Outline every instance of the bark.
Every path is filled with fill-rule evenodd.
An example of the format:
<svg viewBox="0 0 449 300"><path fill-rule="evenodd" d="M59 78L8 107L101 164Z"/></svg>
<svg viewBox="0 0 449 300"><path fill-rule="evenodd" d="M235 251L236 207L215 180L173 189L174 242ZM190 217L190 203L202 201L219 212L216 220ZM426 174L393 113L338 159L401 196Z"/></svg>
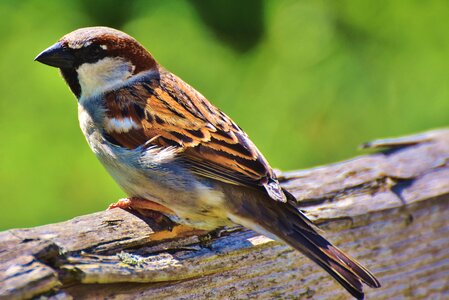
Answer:
<svg viewBox="0 0 449 300"><path fill-rule="evenodd" d="M19 299L43 296L53 299L92 298L206 299L211 298L234 299L310 298L331 299L350 299L349 295L331 277L300 254L289 247L272 241L251 231L240 228L224 231L220 237L187 231L182 227L167 228L147 218L119 209L115 209L78 217L65 222L26 229L13 229L0 233L0 299ZM440 130L396 139L381 140L365 144L363 148L382 149L351 160L308 170L280 173L282 184L298 198L298 206L325 231L328 238L375 273L382 283L381 289L366 289L367 299L415 298L449 298L449 222L447 214L449 207L449 130Z"/></svg>

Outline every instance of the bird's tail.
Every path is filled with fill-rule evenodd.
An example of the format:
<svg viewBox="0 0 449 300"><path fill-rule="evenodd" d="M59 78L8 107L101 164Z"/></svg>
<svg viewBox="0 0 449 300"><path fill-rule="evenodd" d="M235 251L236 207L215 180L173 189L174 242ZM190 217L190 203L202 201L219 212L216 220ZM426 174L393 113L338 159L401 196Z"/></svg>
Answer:
<svg viewBox="0 0 449 300"><path fill-rule="evenodd" d="M284 191L288 199L287 203L277 202L270 199L256 208L252 208L251 211L256 211L261 214L257 218L257 224L253 230L260 231L260 227L277 237L301 252L324 269L334 278L350 293L357 299L363 299L364 295L362 287L362 283L374 288L380 287L380 283L371 272L333 245L318 233L317 229L305 215L292 204L297 201L290 193ZM245 227L251 227L247 223Z"/></svg>

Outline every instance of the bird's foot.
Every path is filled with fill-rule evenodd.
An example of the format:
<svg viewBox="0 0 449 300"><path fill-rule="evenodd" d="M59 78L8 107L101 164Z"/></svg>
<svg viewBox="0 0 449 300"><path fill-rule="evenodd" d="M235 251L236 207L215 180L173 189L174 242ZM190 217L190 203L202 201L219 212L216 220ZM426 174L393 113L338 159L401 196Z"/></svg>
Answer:
<svg viewBox="0 0 449 300"><path fill-rule="evenodd" d="M205 231L203 232L205 233L200 236L199 237L200 244L205 247L210 247L213 241L214 240L230 234L234 232L242 230L243 226L234 226L230 227L226 226L225 227L221 227L213 230L211 231Z"/></svg>
<svg viewBox="0 0 449 300"><path fill-rule="evenodd" d="M240 231L244 228L242 226L238 225L234 226L227 226L219 228L215 230L210 233L211 234L217 238L218 238L229 235L234 232Z"/></svg>
<svg viewBox="0 0 449 300"><path fill-rule="evenodd" d="M197 229L189 226L177 224L167 216L176 216L175 212L164 206L150 200L141 198L131 197L121 199L117 202L109 205L108 210L116 208L120 208L129 211L136 212L140 215L146 218L150 218L160 226L166 230L152 234L152 240L162 240L171 238L191 236L192 235L202 235L206 233L206 231Z"/></svg>
<svg viewBox="0 0 449 300"><path fill-rule="evenodd" d="M168 227L170 231L177 223L172 222L168 216L169 215L176 215L173 211L166 207L155 202L141 198L133 197L129 198L122 198L117 202L109 205L108 210L116 208L120 208L129 211L133 211L144 217L149 218L153 220L158 224L164 227Z"/></svg>
<svg viewBox="0 0 449 300"><path fill-rule="evenodd" d="M108 210L116 208L121 208L127 210L131 209L136 210L147 210L159 212L165 214L172 215L176 214L170 209L164 206L152 201L146 199L134 197L129 198L122 198L117 202L109 205Z"/></svg>

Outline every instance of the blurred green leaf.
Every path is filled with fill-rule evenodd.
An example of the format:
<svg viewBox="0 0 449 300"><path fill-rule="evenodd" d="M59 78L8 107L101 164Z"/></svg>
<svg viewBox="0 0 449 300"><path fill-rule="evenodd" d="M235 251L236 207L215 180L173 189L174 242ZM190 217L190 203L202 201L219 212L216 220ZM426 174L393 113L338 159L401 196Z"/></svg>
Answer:
<svg viewBox="0 0 449 300"><path fill-rule="evenodd" d="M221 40L227 43L236 50L244 52L249 50L256 46L263 36L265 31L264 20L264 1L260 0L247 0L243 1L237 0L217 0L213 1L203 0L190 0L196 9L202 21L204 21L217 36Z"/></svg>

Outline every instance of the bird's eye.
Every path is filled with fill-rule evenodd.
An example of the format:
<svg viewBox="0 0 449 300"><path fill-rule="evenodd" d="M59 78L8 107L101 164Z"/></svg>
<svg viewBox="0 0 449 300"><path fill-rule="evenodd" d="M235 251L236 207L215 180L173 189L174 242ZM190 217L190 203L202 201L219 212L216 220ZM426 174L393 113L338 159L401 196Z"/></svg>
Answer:
<svg viewBox="0 0 449 300"><path fill-rule="evenodd" d="M99 47L94 46L96 47L91 47L91 50L90 48L89 54L92 56L96 56L100 55L102 49Z"/></svg>
<svg viewBox="0 0 449 300"><path fill-rule="evenodd" d="M96 45L90 45L86 50L85 58L89 61L93 61L97 60L102 57L104 51L100 46Z"/></svg>

